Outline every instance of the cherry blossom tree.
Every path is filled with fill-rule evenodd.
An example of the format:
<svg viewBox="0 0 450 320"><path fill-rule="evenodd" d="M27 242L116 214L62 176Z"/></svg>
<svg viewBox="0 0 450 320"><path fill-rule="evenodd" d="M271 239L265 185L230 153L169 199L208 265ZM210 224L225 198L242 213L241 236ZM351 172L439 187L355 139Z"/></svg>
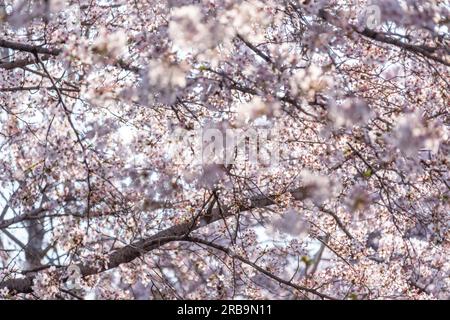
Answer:
<svg viewBox="0 0 450 320"><path fill-rule="evenodd" d="M96 0L0 0L0 297L4 299L448 299L450 295L450 253L449 30L450 2L446 0L168 0ZM218 155L227 147L228 161L205 156L205 132L216 138ZM247 153L254 146L256 161ZM250 138L248 132L257 132L256 139ZM230 138L241 141L230 146ZM259 134L265 128L264 140Z"/></svg>

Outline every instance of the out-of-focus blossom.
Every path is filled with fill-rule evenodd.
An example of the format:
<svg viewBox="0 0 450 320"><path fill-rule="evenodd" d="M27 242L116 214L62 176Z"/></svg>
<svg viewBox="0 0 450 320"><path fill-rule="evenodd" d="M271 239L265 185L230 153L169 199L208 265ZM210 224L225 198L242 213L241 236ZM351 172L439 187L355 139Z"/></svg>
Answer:
<svg viewBox="0 0 450 320"><path fill-rule="evenodd" d="M110 33L105 29L101 29L98 36L96 41L94 43L92 48L94 52L111 57L112 58L117 58L126 52L127 46L127 38L125 32L118 31Z"/></svg>

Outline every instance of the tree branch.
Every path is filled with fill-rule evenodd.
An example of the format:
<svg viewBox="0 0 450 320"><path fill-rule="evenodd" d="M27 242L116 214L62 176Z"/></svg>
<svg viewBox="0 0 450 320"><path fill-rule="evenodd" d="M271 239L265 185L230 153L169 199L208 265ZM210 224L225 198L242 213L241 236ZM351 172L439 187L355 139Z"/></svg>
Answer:
<svg viewBox="0 0 450 320"><path fill-rule="evenodd" d="M170 227L152 236L145 238L123 247L109 254L107 266L98 267L98 265L90 264L79 265L81 276L85 276L94 275L117 267L122 264L130 262L137 258L170 242L185 239L188 234L193 231L215 222L235 215L236 213L248 211L258 208L262 208L276 204L276 199L278 195L263 195L250 198L248 205L238 204L236 207L224 206L212 209L210 217L207 224L194 223L192 219L181 224ZM17 293L31 293L34 275L30 275L25 278L11 279L0 283L0 289L6 288ZM307 193L302 187L294 190L289 191L294 199L300 201L306 199Z"/></svg>
<svg viewBox="0 0 450 320"><path fill-rule="evenodd" d="M0 47L6 48L19 51L27 52L35 54L42 54L55 56L59 55L62 51L61 49L53 49L45 48L41 46L27 44L0 39Z"/></svg>

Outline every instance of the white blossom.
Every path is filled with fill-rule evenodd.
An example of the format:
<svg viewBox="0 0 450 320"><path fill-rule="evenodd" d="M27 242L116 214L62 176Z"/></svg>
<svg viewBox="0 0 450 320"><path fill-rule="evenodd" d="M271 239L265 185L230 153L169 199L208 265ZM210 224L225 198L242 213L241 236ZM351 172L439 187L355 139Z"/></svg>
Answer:
<svg viewBox="0 0 450 320"><path fill-rule="evenodd" d="M127 38L125 32L118 31L111 33L105 29L101 29L98 36L95 41L93 45L93 50L98 53L109 56L113 58L117 58L126 52L127 46Z"/></svg>

